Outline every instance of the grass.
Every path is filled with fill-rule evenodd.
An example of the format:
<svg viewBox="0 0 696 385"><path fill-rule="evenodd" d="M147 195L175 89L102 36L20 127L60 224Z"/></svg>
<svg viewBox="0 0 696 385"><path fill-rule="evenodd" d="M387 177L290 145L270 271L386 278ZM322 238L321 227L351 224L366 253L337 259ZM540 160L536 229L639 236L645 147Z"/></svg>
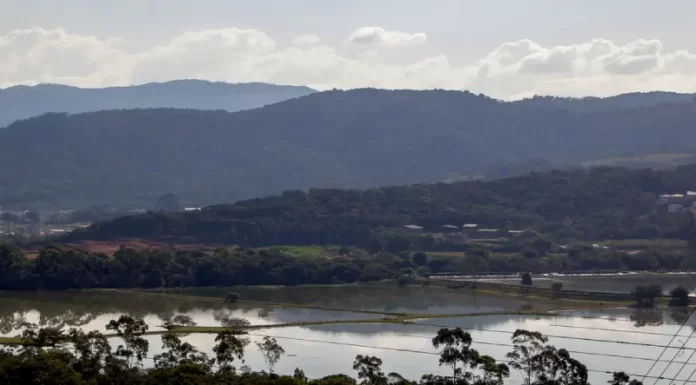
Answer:
<svg viewBox="0 0 696 385"><path fill-rule="evenodd" d="M618 240L608 240L596 243L610 247L619 248L685 248L688 246L688 242L684 240L674 239L622 239Z"/></svg>
<svg viewBox="0 0 696 385"><path fill-rule="evenodd" d="M327 246L311 245L304 246L284 245L279 246L274 246L263 248L262 249L275 251L279 251L287 253L292 254L298 257L332 256L333 254L332 250L336 247Z"/></svg>
<svg viewBox="0 0 696 385"><path fill-rule="evenodd" d="M24 341L23 340L22 338L10 337L0 337L0 345L22 345Z"/></svg>

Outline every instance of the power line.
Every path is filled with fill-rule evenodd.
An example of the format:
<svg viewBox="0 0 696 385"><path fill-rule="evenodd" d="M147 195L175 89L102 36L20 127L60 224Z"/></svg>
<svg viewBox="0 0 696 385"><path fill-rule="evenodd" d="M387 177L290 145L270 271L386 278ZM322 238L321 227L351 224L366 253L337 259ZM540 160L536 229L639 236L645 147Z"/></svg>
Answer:
<svg viewBox="0 0 696 385"><path fill-rule="evenodd" d="M692 337L696 331L696 329L693 330L691 334L683 343L681 349L678 350L675 354L671 361L667 364L661 373L660 376L664 375L664 374L668 369L671 365L673 360L679 355L679 353L684 347ZM687 362L690 361L694 354L694 350L692 352L688 359L687 358ZM679 371L675 378L680 374L686 364L687 363L685 363ZM656 381L652 384L655 385Z"/></svg>
<svg viewBox="0 0 696 385"><path fill-rule="evenodd" d="M615 318L595 316L591 316L571 314L556 313L556 317L575 318L589 319L604 320L612 322L625 322L636 323L636 321L630 319L620 318ZM660 325L665 325L682 326L683 324L671 322L660 321Z"/></svg>
<svg viewBox="0 0 696 385"><path fill-rule="evenodd" d="M595 327L585 327L569 325L551 324L550 326L554 327L567 328L589 330L605 331L616 332L622 332L627 333L648 335L661 336L672 337L674 334L640 331L620 329L603 328Z"/></svg>
<svg viewBox="0 0 696 385"><path fill-rule="evenodd" d="M680 327L673 336L667 346L671 345L674 340L679 334L682 329L687 323L696 310L696 308L694 308L689 315L684 321ZM647 375L650 373L657 363L659 359L661 359L665 352L667 351L668 347L665 347L650 368L646 373L646 375L642 378L641 382L644 382ZM669 363L665 369L665 370L669 367ZM676 358L678 352L675 355ZM660 375L664 374L664 372Z"/></svg>
<svg viewBox="0 0 696 385"><path fill-rule="evenodd" d="M684 381L683 385L686 385L696 373L696 368L694 368L694 369L691 373L689 377Z"/></svg>
<svg viewBox="0 0 696 385"><path fill-rule="evenodd" d="M683 363L677 374L673 377L678 378L681 373L688 363L690 363L691 360L696 352L696 350L694 351L692 351L692 352L686 361L684 362Z"/></svg>
<svg viewBox="0 0 696 385"><path fill-rule="evenodd" d="M564 349L570 353L583 355L596 356L615 358L628 359L648 361L654 361L654 359L652 358L631 356L606 353L600 353L579 351ZM507 347L515 347L515 345L507 343L501 343L476 340L475 339L474 344ZM402 333L408 335L415 337L427 339L431 339L431 337L405 333ZM681 361L673 361L674 363L681 364L688 363ZM660 362L673 362L667 359L658 361ZM696 353L696 349L692 352Z"/></svg>
<svg viewBox="0 0 696 385"><path fill-rule="evenodd" d="M359 344L322 340L315 340L296 337L291 337L274 335L250 334L249 335L261 337L272 337L280 339L294 340L299 341L315 343L321 343L337 345L349 346L366 348L380 350L387 350L421 354L439 356L439 353L423 351L421 350L405 349L382 347ZM586 368L590 372L606 374L613 374L615 371L608 371ZM670 378L654 376L646 376L647 378L659 380L677 380L674 378ZM504 360L500 360L496 359L496 362L509 364L512 361ZM634 377L639 377L643 375L638 374L625 373L628 375ZM685 383L696 383L696 381L688 381Z"/></svg>
<svg viewBox="0 0 696 385"><path fill-rule="evenodd" d="M609 343L625 345L641 346L650 347L665 348L665 350L669 348L678 348L672 346L647 343L642 343L625 341L621 341L601 339L597 339L585 337L576 337L545 334L543 334L547 337L551 338L576 340L592 342ZM514 331L499 330L473 327L465 327L466 329L487 332L509 334L511 335L515 333ZM420 323L415 323L411 325L418 325L426 327L449 328L453 326ZM696 350L696 348L692 348L684 347L683 350Z"/></svg>

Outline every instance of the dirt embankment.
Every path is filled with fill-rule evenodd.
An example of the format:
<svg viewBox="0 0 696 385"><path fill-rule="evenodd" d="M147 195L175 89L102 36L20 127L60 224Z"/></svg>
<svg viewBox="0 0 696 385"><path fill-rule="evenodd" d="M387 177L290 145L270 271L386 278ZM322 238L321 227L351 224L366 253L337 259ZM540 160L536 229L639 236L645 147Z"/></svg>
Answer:
<svg viewBox="0 0 696 385"><path fill-rule="evenodd" d="M111 256L122 247L133 249L140 251L153 251L157 250L170 251L206 251L213 250L219 247L235 247L230 245L201 244L193 243L170 242L159 240L151 240L135 238L107 241L81 241L62 244L64 248L72 248L93 253L102 253ZM38 254L36 250L27 250L25 255L30 258Z"/></svg>

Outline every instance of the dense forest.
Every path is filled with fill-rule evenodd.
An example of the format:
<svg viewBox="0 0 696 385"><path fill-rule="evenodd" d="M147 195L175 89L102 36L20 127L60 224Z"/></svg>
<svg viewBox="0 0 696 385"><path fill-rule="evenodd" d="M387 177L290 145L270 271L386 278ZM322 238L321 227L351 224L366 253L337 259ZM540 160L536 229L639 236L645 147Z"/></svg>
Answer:
<svg viewBox="0 0 696 385"><path fill-rule="evenodd" d="M400 232L406 225L413 224L424 227L426 233L441 231L443 225L478 224L480 228L514 229L536 231L556 243L613 239L643 239L666 238L691 240L694 233L691 215L687 213L668 213L666 206L657 204L659 195L696 190L696 165L665 171L598 168L587 170L551 171L492 181L477 181L429 184L359 190L311 189L307 192L287 191L280 195L242 201L232 204L211 206L195 212L165 213L147 213L95 224L88 228L71 233L59 241L64 242L83 240L110 240L129 237L186 240L203 243L212 242L250 246L283 245L348 245L374 250L393 239L403 238ZM425 235L410 236L418 249L429 250L437 246L438 239Z"/></svg>
<svg viewBox="0 0 696 385"><path fill-rule="evenodd" d="M543 237L532 237L510 243L507 249L518 251L504 253L489 250L482 246L471 246L466 252L446 253L399 250L410 245L401 241L388 243L384 250L374 251L342 247L334 252L299 255L282 248L247 249L243 248L222 248L212 251L139 251L123 248L111 256L58 246L44 247L28 259L21 249L6 245L0 246L0 290L49 290L94 288L173 287L259 285L337 284L361 282L373 282L392 279L402 286L433 274L512 273L528 272L541 273L599 270L603 271L648 270L671 270L696 267L692 255L683 251L648 249L635 253L597 248L587 245L575 245L561 252Z"/></svg>
<svg viewBox="0 0 696 385"><path fill-rule="evenodd" d="M581 113L607 111L611 110L651 106L668 103L684 103L693 102L696 94L692 94L654 91L656 92L634 93L630 93L607 97L602 98L598 97L586 97L578 98L547 96L537 96L521 100L515 102L523 105L541 107L549 107Z"/></svg>
<svg viewBox="0 0 696 385"><path fill-rule="evenodd" d="M25 385L274 385L503 385L513 371L517 371L528 385L588 385L589 369L566 350L549 344L548 338L540 333L517 329L511 336L511 349L504 362L478 352L471 334L459 328L441 328L431 341L434 350L431 358L451 374L446 376L424 373L420 380L409 380L395 372L385 373L382 368L383 361L375 356L357 355L352 366L355 371L354 375L339 374L317 379L309 379L301 369L297 368L292 376L275 374L273 369L286 353L276 338L268 336L255 343L265 360L269 371L254 371L245 364L244 358L251 344L248 334L249 322L243 319L227 319L216 334L212 357L184 340L178 331L183 326L195 327L195 323L187 316L172 317L169 330L162 335L162 353L150 357L149 327L144 320L125 315L106 324L108 335L97 331L87 332L77 329L39 328L34 324L23 324L18 349L0 349L0 381L4 384ZM643 385L639 380L631 380L625 372L614 372L609 383L613 385ZM113 349L108 338L119 339L119 348Z"/></svg>
<svg viewBox="0 0 696 385"><path fill-rule="evenodd" d="M693 153L695 140L696 108L695 103L675 103L584 113L577 113L553 107L504 102L467 92L447 91L396 91L366 89L320 92L257 109L237 112L166 109L117 110L71 115L55 113L17 122L0 132L0 205L44 203L59 207L113 204L149 207L161 193L176 193L184 203L210 204L272 194L291 189L326 188L361 188L483 177L488 170L544 159L542 168L574 166L582 162L624 156Z"/></svg>
<svg viewBox="0 0 696 385"><path fill-rule="evenodd" d="M103 89L83 88L52 84L43 84L35 86L17 86L0 90L0 128L18 120L25 119L52 112L77 113L118 109L153 108L185 108L192 109L237 111L256 108L293 98L307 95L316 91L306 87L286 86L258 83L236 84L195 80L182 80L163 83L152 83L134 86L102 88Z"/></svg>

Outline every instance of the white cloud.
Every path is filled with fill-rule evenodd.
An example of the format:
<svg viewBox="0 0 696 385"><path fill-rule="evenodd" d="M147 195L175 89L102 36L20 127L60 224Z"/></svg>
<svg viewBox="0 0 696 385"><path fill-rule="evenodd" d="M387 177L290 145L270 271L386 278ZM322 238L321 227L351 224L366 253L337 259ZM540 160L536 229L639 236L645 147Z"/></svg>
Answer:
<svg viewBox="0 0 696 385"><path fill-rule="evenodd" d="M347 39L348 42L354 44L393 47L403 47L426 43L427 39L427 35L424 33L409 33L397 31L388 31L381 27L363 27L354 31Z"/></svg>
<svg viewBox="0 0 696 385"><path fill-rule="evenodd" d="M293 40L292 44L298 46L312 46L317 45L321 43L321 39L318 35L304 35L296 36Z"/></svg>
<svg viewBox="0 0 696 385"><path fill-rule="evenodd" d="M665 73L685 74L694 75L696 74L696 55L683 50L679 50L669 55L665 59Z"/></svg>
<svg viewBox="0 0 696 385"><path fill-rule="evenodd" d="M305 84L320 88L354 88L358 87L467 89L502 98L515 98L540 94L572 95L608 95L626 92L661 90L696 92L696 54L685 50L665 52L661 41L639 39L622 46L601 38L569 45L544 46L527 39L503 43L482 58L467 65L455 64L447 54L418 57L418 47L393 50L426 42L426 35L389 31L377 26L357 29L347 41L368 48L355 50L343 44L330 45L314 35L297 36L287 45L277 43L272 37L260 30L231 28L188 32L171 38L168 42L137 52L125 50L122 40L70 33L62 29L49 30L38 28L14 31L0 36L0 86L48 82L97 87L191 78L235 82L259 81L286 84Z"/></svg>
<svg viewBox="0 0 696 385"><path fill-rule="evenodd" d="M121 75L126 75L131 63L127 54L118 48L119 43L118 39L102 39L92 36L70 34L62 29L49 30L38 28L13 31L5 35L0 35L0 83L35 83L44 82L67 83L87 86L91 84L118 83L127 80Z"/></svg>

